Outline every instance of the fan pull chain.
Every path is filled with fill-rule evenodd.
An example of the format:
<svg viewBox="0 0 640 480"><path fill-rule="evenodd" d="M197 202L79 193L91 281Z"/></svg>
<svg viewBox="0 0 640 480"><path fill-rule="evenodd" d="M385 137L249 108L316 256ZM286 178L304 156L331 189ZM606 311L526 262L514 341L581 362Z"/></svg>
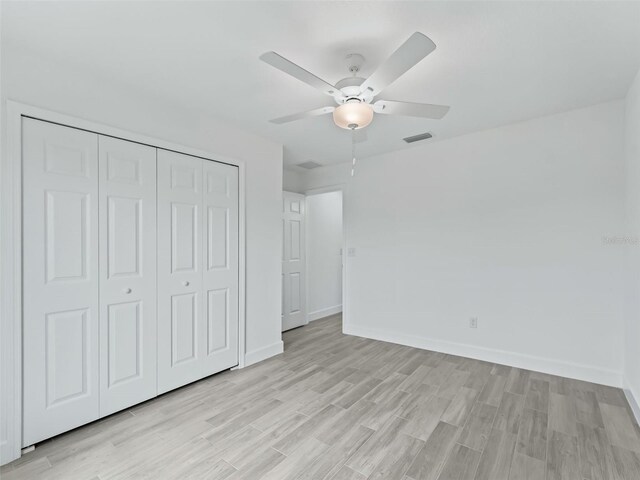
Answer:
<svg viewBox="0 0 640 480"><path fill-rule="evenodd" d="M355 153L356 148L355 133L355 128L352 128L352 164L351 175L353 178L355 174L356 156L356 151Z"/></svg>

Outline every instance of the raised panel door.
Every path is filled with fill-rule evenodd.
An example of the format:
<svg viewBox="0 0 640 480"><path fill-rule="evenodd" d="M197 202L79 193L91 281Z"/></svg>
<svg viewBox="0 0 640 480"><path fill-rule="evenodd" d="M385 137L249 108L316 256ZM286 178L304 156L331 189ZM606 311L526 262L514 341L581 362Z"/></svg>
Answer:
<svg viewBox="0 0 640 480"><path fill-rule="evenodd" d="M156 332L157 316L156 279L156 148L110 137L99 136L100 264L100 415L104 416L153 397L157 393L156 356L157 337Z"/></svg>
<svg viewBox="0 0 640 480"><path fill-rule="evenodd" d="M298 327L306 324L306 305L305 274L306 270L305 261L305 196L290 192L283 192L283 212L282 216L283 238L282 283L282 331Z"/></svg>
<svg viewBox="0 0 640 480"><path fill-rule="evenodd" d="M23 446L27 446L94 420L99 417L98 275L98 135L38 120L23 118L23 340L23 417Z"/></svg>
<svg viewBox="0 0 640 480"><path fill-rule="evenodd" d="M238 249L238 204L238 167L211 161L203 160L203 196L204 220L203 237L204 250L206 257L203 267L203 331L207 333L201 336L203 359L203 375L208 375L238 365L238 282L239 278Z"/></svg>
<svg viewBox="0 0 640 480"><path fill-rule="evenodd" d="M203 291L202 272L204 263L202 233L203 200L202 183L202 159L169 151L158 149L158 180L157 197L158 219L158 392L162 393L201 378L203 348L201 339L206 338L206 332L203 328Z"/></svg>

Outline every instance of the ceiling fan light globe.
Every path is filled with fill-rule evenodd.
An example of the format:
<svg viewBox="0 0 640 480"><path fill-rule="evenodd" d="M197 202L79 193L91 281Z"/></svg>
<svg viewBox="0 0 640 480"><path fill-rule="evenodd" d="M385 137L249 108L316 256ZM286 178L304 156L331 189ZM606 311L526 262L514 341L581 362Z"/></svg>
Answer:
<svg viewBox="0 0 640 480"><path fill-rule="evenodd" d="M359 129L368 126L372 121L374 114L373 109L368 104L360 102L348 102L337 107L333 113L333 118L336 125L341 128L346 129Z"/></svg>

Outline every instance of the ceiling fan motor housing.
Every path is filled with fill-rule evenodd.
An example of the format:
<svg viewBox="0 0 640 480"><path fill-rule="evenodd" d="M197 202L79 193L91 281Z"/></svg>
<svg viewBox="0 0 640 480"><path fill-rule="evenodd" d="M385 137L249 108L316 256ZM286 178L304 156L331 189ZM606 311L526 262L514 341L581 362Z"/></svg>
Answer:
<svg viewBox="0 0 640 480"><path fill-rule="evenodd" d="M343 104L349 101L357 99L359 101L370 103L373 98L369 91L361 93L360 86L366 79L359 77L347 77L337 82L335 86L343 93L343 97L334 97L338 104Z"/></svg>

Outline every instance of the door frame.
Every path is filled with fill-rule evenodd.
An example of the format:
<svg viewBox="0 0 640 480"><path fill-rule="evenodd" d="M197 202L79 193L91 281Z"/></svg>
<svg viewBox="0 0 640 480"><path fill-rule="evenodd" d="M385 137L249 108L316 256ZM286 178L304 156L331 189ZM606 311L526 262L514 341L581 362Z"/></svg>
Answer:
<svg viewBox="0 0 640 480"><path fill-rule="evenodd" d="M141 134L130 132L106 125L10 100L6 100L7 144L0 162L0 244L0 343L0 367L6 376L6 387L0 391L0 402L4 404L7 411L7 441L0 440L0 465L21 457L22 431L22 204L22 117L28 117L168 150L238 167L239 183L239 251L238 362L237 368L245 367L246 343L246 202L245 165L244 161Z"/></svg>
<svg viewBox="0 0 640 480"><path fill-rule="evenodd" d="M345 326L349 324L349 309L347 291L348 265L348 243L347 220L347 198L348 184L342 183L338 184L315 188L305 190L304 197L326 193L334 192L338 191L342 193L342 331L345 332ZM306 269L308 273L308 252L305 252L306 256L305 261L307 262ZM308 288L306 291L308 305ZM307 248L308 242L305 242L305 249Z"/></svg>

